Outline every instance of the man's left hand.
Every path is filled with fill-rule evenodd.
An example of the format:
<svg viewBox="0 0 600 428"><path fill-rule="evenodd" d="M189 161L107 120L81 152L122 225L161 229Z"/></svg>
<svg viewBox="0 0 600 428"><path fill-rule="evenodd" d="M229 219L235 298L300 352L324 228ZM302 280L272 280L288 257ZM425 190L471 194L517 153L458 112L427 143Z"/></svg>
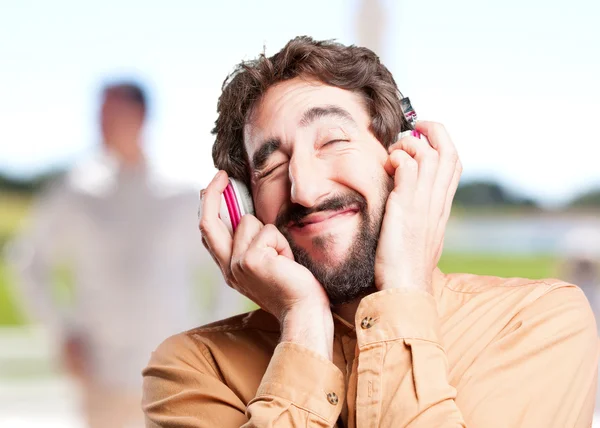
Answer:
<svg viewBox="0 0 600 428"><path fill-rule="evenodd" d="M462 167L456 149L443 125L432 122L417 122L416 130L428 139L408 136L402 138L388 149L389 155L385 168L389 175L394 178L394 187L387 200L386 207L376 254L375 273L375 284L378 290L394 288L412 288L431 292L431 277L441 255L446 225L450 214L452 203L462 172Z"/></svg>

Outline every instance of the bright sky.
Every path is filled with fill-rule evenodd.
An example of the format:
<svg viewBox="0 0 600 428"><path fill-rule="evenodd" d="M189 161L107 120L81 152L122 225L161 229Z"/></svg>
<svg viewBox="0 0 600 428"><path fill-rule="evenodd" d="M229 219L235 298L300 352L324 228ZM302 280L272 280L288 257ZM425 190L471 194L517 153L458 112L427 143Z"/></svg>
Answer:
<svg viewBox="0 0 600 428"><path fill-rule="evenodd" d="M223 79L241 59L252 59L266 46L267 54L273 54L294 36L307 34L319 39L334 38L344 43L361 43L356 30L360 1L267 1L140 1L106 0L96 2L3 0L0 6L0 171L26 177L71 161L96 148L98 140L97 115L99 85L107 78L140 77L151 90L152 115L146 138L152 158L168 173L204 185L214 174L210 152L216 105ZM600 185L600 135L598 128L600 109L600 3L596 0L506 0L499 2L476 0L382 1L384 10L376 27L383 29L384 42L378 52L392 71L402 92L410 97L420 118L443 122L451 134L465 165L464 180L492 176L514 189L549 204L561 202L594 185Z"/></svg>

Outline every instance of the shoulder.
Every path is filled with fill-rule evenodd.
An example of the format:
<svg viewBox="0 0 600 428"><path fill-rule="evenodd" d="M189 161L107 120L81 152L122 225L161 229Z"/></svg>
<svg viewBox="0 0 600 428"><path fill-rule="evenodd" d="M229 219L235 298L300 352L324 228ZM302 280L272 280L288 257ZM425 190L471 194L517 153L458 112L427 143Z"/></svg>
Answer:
<svg viewBox="0 0 600 428"><path fill-rule="evenodd" d="M271 315L259 309L248 313L242 314L199 327L174 335L162 342L152 354L149 365L178 364L183 364L203 370L218 372L218 361L224 357L232 358L239 353L240 349L256 349L259 344L276 346L279 334L279 327L276 319ZM258 346L258 348L268 348L271 346Z"/></svg>
<svg viewBox="0 0 600 428"><path fill-rule="evenodd" d="M116 175L118 168L118 163L115 159L102 152L98 152L77 160L65 176L64 180L65 188L74 194L84 195L91 197L102 197L112 192L116 184Z"/></svg>
<svg viewBox="0 0 600 428"><path fill-rule="evenodd" d="M518 278L507 278L466 274L451 274L446 276L446 282L444 292L451 295L460 295L462 303L468 300L481 301L485 304L507 308L515 315L515 319L552 318L563 323L568 323L574 328L582 328L587 330L589 335L596 336L596 323L593 311L584 293L577 285L553 278L538 279Z"/></svg>
<svg viewBox="0 0 600 428"><path fill-rule="evenodd" d="M532 279L520 277L510 277L510 278L462 273L445 274L444 292L454 293L471 294L475 295L489 293L506 294L517 293L530 294L536 298L555 291L560 290L559 293L581 296L585 298L581 289L575 285L559 279L554 278Z"/></svg>
<svg viewBox="0 0 600 428"><path fill-rule="evenodd" d="M168 171L152 161L148 160L146 172L149 186L157 197L167 199L180 199L185 202L197 205L199 198L200 183L178 175Z"/></svg>

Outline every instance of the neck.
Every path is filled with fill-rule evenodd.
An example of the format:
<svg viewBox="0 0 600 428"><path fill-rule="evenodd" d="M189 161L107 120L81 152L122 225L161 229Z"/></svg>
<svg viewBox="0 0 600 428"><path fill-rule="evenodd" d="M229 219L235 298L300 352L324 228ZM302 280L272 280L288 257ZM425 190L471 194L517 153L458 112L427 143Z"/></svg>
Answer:
<svg viewBox="0 0 600 428"><path fill-rule="evenodd" d="M334 307L333 310L335 313L347 322L352 325L354 325L355 316L358 308L362 299L362 297L351 302ZM432 281L431 288L433 296L436 297L440 291L440 286L443 282L444 278L444 275L439 268L436 267L432 274ZM372 292L376 292L376 290Z"/></svg>
<svg viewBox="0 0 600 428"><path fill-rule="evenodd" d="M127 168L135 167L143 163L145 158L139 142L135 141L122 142L117 144L106 143L105 146L108 151L119 160L120 164Z"/></svg>
<svg viewBox="0 0 600 428"><path fill-rule="evenodd" d="M138 149L134 151L129 150L127 151L118 151L117 155L122 164L126 167L135 167L143 163L144 157L142 151Z"/></svg>
<svg viewBox="0 0 600 428"><path fill-rule="evenodd" d="M355 315L359 305L362 297L351 302L337 306L333 310L335 313L347 322L352 325L354 325Z"/></svg>

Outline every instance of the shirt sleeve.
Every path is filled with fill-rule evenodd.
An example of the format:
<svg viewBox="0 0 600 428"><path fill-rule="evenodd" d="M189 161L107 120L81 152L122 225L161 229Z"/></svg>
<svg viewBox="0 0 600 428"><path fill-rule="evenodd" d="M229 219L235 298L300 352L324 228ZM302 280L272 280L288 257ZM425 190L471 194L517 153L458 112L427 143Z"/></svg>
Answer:
<svg viewBox="0 0 600 428"><path fill-rule="evenodd" d="M356 411L357 427L458 427L481 428L519 427L578 428L589 427L592 422L598 359L598 341L594 316L582 292L574 286L564 286L551 290L521 311L475 361L462 378L456 389L449 384L447 357L440 340L439 319L433 297L425 292L398 289L379 292L365 298L359 307L356 318L359 355Z"/></svg>
<svg viewBox="0 0 600 428"><path fill-rule="evenodd" d="M344 394L343 375L336 366L316 353L295 344L283 342L277 346L254 398L246 403L226 383L205 347L186 336L178 335L167 340L154 352L148 367L144 370L143 405L147 428L168 427L196 428L221 427L225 428L242 427L246 428L285 427L334 427L341 410Z"/></svg>
<svg viewBox="0 0 600 428"><path fill-rule="evenodd" d="M19 295L28 315L36 320L41 321L48 330L60 340L73 327L70 321L70 315L67 309L60 308L53 296L53 279L54 270L59 263L68 261L71 254L71 230L72 218L67 195L62 183L57 183L49 188L36 202L32 208L28 226L24 233L9 244L7 257L16 276L19 287Z"/></svg>

